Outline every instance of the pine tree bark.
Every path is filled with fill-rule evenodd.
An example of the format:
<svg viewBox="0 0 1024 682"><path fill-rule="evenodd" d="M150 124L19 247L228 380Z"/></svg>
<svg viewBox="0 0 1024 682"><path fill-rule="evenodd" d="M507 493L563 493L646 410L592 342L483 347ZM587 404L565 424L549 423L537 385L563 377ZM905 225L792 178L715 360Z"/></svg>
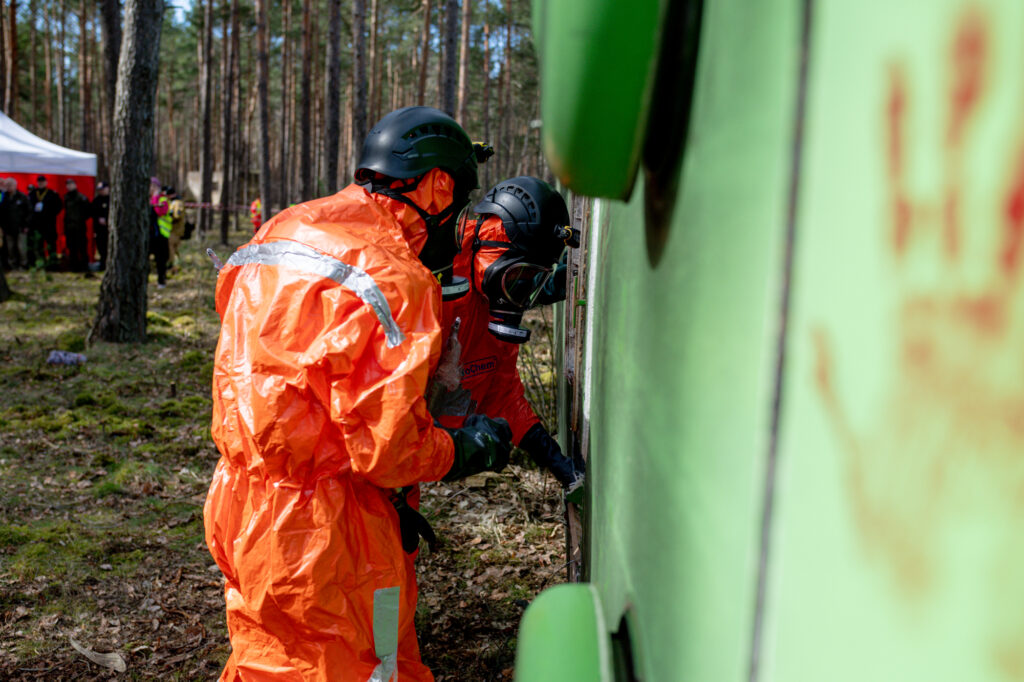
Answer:
<svg viewBox="0 0 1024 682"><path fill-rule="evenodd" d="M87 29L88 19L88 4L86 0L80 0L78 57L79 67L79 95L81 130L81 150L91 151L90 134L92 126L91 121L91 94L90 71L88 63L89 48L88 39L89 34Z"/></svg>
<svg viewBox="0 0 1024 682"><path fill-rule="evenodd" d="M29 109L31 112L31 120L38 120L38 101L36 85L37 53L37 32L36 28L37 14L36 0L30 0L29 5L29 85L30 89L29 102Z"/></svg>
<svg viewBox="0 0 1024 682"><path fill-rule="evenodd" d="M368 85L368 120L375 122L380 118L380 112L381 92L383 88L380 63L379 34L379 24L380 4L379 0L371 0L370 19L370 44L369 48L370 60L370 75Z"/></svg>
<svg viewBox="0 0 1024 682"><path fill-rule="evenodd" d="M485 23L483 27L483 49L484 59L482 76L484 85L482 112L484 141L490 144L495 144L492 140L491 133L490 116L491 82L490 74L491 64L490 41L490 30L489 23ZM483 172L480 182L485 189L490 187L490 170L494 163L484 163Z"/></svg>
<svg viewBox="0 0 1024 682"><path fill-rule="evenodd" d="M446 0L445 11L443 85L441 86L442 92L442 110L454 117L456 113L456 82L458 61L456 52L459 11L458 0ZM468 0L463 0L464 4Z"/></svg>
<svg viewBox="0 0 1024 682"><path fill-rule="evenodd" d="M282 58L281 81L280 131L278 146L280 189L282 197L282 206L287 206L291 195L291 161L289 153L290 143L290 111L292 103L288 93L293 71L293 43L291 35L292 0L285 0L282 9Z"/></svg>
<svg viewBox="0 0 1024 682"><path fill-rule="evenodd" d="M9 29L7 33L8 46L6 63L7 69L7 86L5 98L8 104L8 112L10 116L17 120L21 118L19 114L18 79L18 44L16 16L18 4L18 0L10 0L9 11Z"/></svg>
<svg viewBox="0 0 1024 682"><path fill-rule="evenodd" d="M52 8L54 13L59 15L59 37L57 43L57 49L55 57L56 67L56 86L58 129L58 141L61 146L67 146L67 120L65 103L64 80L64 66L66 51L66 16L64 4L64 0L62 0Z"/></svg>
<svg viewBox="0 0 1024 682"><path fill-rule="evenodd" d="M222 96L222 125L223 129L222 150L222 178L220 200L222 205L220 227L221 243L226 245L229 239L230 219L230 212L227 207L231 202L231 191L234 186L232 175L234 165L232 148L234 116L235 63L237 56L235 44L238 21L238 0L230 0L230 14L224 18L222 72L223 87Z"/></svg>
<svg viewBox="0 0 1024 682"><path fill-rule="evenodd" d="M200 78L200 115L201 121L200 162L200 201L203 205L199 211L199 233L203 237L208 234L212 226L212 212L208 207L211 202L213 165L212 112L213 107L212 84L212 44L213 0L202 0L203 18L202 51Z"/></svg>
<svg viewBox="0 0 1024 682"><path fill-rule="evenodd" d="M4 0L0 0L0 110L8 111L7 104L9 100L6 95L10 82L11 73L8 68L7 59L7 49L9 44L7 39L6 4Z"/></svg>
<svg viewBox="0 0 1024 682"><path fill-rule="evenodd" d="M155 95L158 78L158 59L164 0L127 0L125 9L124 58L119 64L117 81L112 162L113 171L110 213L110 246L107 269L101 285L97 317L90 333L90 340L99 339L115 342L140 342L146 339L149 220L148 186L153 162L152 141Z"/></svg>
<svg viewBox="0 0 1024 682"><path fill-rule="evenodd" d="M420 51L419 70L417 94L417 104L421 105L425 105L425 94L428 64L429 60L429 45L431 22L431 0L422 0L422 5L424 14L421 34L420 39Z"/></svg>
<svg viewBox="0 0 1024 682"><path fill-rule="evenodd" d="M314 56L314 48L312 38L312 24L311 17L313 9L311 0L303 0L303 41L300 106L300 163L301 185L301 201L307 201L313 198L314 194L313 183L314 171L312 161L312 149L311 140L313 132L311 128L311 69Z"/></svg>
<svg viewBox="0 0 1024 682"><path fill-rule="evenodd" d="M45 113L47 124L47 137L53 140L56 136L56 126L53 115L52 80L52 52L50 36L52 35L52 27L51 14L45 4L43 8L44 30L43 43L44 65L44 85Z"/></svg>
<svg viewBox="0 0 1024 682"><path fill-rule="evenodd" d="M358 157L361 152L363 141L367 133L367 89L366 66L366 0L353 0L352 40L353 52L353 81L351 159L350 167L354 169L358 161Z"/></svg>
<svg viewBox="0 0 1024 682"><path fill-rule="evenodd" d="M470 28L472 17L473 0L462 0L460 47L460 53L458 73L457 119L464 127L467 123L467 113L468 105L467 94L468 78L469 44Z"/></svg>
<svg viewBox="0 0 1024 682"><path fill-rule="evenodd" d="M341 0L328 0L328 32L326 56L327 61L325 71L326 77L325 90L326 132L324 144L324 178L326 194L330 195L338 190L338 164L340 131L341 43Z"/></svg>
<svg viewBox="0 0 1024 682"><path fill-rule="evenodd" d="M501 153L503 154L502 172L501 177L508 177L510 165L513 159L513 147L511 115L511 94L512 82L511 77L512 29L513 25L511 0L504 0L504 4L506 24L506 29L503 66L502 71L502 92L500 126Z"/></svg>
<svg viewBox="0 0 1024 682"><path fill-rule="evenodd" d="M268 51L269 43L267 13L267 0L256 0L257 64L257 152L260 171L259 186L264 221L269 220L275 212L275 206L271 176L269 140L269 113L268 98L269 64Z"/></svg>
<svg viewBox="0 0 1024 682"><path fill-rule="evenodd" d="M104 109L105 115L102 126L105 144L101 145L101 165L104 169L108 166L107 151L112 146L113 130L113 119L115 106L117 77L121 40L121 13L119 0L100 0L100 12L103 47L103 64L105 105Z"/></svg>

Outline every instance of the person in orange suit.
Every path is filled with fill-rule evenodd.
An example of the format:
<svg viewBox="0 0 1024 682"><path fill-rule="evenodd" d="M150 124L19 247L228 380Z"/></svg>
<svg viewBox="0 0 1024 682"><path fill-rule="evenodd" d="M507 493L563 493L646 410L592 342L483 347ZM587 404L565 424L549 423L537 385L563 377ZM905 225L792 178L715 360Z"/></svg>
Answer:
<svg viewBox="0 0 1024 682"><path fill-rule="evenodd" d="M417 591L409 529L410 506L396 494L423 481L450 480L506 466L512 433L505 421L472 414L459 429L436 426L423 396L441 353L441 300L456 249L455 222L477 182L475 150L461 127L447 115L430 107L409 107L389 113L368 133L354 183L332 196L296 205L270 219L253 239L230 257L217 276L216 305L222 325L214 362L212 436L221 454L204 508L207 545L225 577L226 612L232 650L221 680L426 681L434 679L420 658L414 627Z"/></svg>
<svg viewBox="0 0 1024 682"><path fill-rule="evenodd" d="M535 177L521 176L497 183L473 209L478 217L464 220L460 228L461 250L454 260L453 277L469 279L470 294L444 304L445 330L458 318L458 338L461 369L459 387L438 400L435 414L443 425L458 426L468 413L479 412L505 418L511 426L514 444L526 451L538 466L550 470L568 494L573 492L583 483L585 463L566 457L527 401L517 366L519 347L530 338L530 330L521 326L523 313L534 306L553 303L565 299L565 265L561 263L569 246L579 246L578 235L570 226L566 203L554 188Z"/></svg>

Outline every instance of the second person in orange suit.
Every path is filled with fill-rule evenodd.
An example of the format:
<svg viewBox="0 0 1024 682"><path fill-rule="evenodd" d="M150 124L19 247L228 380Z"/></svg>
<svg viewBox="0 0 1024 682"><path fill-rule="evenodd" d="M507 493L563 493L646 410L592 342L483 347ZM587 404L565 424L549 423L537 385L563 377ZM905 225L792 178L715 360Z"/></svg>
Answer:
<svg viewBox="0 0 1024 682"><path fill-rule="evenodd" d="M441 351L441 283L455 251L454 221L477 183L475 151L462 128L444 113L428 107L410 107L387 114L368 134L354 183L335 195L291 207L266 222L254 239L231 256L217 278L216 305L223 322L214 365L212 435L221 453L204 509L207 545L225 577L225 597L232 650L222 680L428 681L434 678L421 661L414 628L417 592L411 548L406 548L394 491L423 481L452 480L485 470L500 470L507 462L511 435L507 423L473 414L460 428L438 428L427 409L424 393Z"/></svg>
<svg viewBox="0 0 1024 682"><path fill-rule="evenodd" d="M584 463L565 457L526 399L517 366L519 346L530 338L529 330L521 326L523 313L537 305L554 303L565 298L565 266L560 262L569 245L578 247L578 235L569 226L569 216L563 199L550 185L534 177L522 176L497 183L473 209L478 218L464 221L461 228L461 250L454 260L454 278L468 277L471 291L467 296L444 304L445 331L459 318L458 338L460 346L461 379L459 388L444 395L434 410L442 424L459 425L466 414L478 412L506 419L512 428L513 442L528 453L538 466L550 470L568 493L583 483Z"/></svg>

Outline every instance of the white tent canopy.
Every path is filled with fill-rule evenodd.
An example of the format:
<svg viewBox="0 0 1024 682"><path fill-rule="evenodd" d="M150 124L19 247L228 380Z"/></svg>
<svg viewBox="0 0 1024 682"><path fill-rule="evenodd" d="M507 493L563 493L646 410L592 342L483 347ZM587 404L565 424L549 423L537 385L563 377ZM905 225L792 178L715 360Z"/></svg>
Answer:
<svg viewBox="0 0 1024 682"><path fill-rule="evenodd" d="M95 176L97 163L95 154L77 151L65 148L38 137L16 123L4 113L0 111L0 173L32 173L66 175Z"/></svg>

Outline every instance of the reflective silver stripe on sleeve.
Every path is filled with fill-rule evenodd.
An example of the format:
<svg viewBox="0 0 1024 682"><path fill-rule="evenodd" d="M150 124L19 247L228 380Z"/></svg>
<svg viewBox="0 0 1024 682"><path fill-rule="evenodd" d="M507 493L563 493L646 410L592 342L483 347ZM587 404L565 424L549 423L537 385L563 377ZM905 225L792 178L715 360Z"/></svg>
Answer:
<svg viewBox="0 0 1024 682"><path fill-rule="evenodd" d="M246 264L279 265L329 278L357 294L361 300L372 308L385 331L388 348L400 345L406 338L392 316L388 302L371 276L364 271L310 247L296 242L280 241L251 245L237 251L228 259L227 265L241 266Z"/></svg>

